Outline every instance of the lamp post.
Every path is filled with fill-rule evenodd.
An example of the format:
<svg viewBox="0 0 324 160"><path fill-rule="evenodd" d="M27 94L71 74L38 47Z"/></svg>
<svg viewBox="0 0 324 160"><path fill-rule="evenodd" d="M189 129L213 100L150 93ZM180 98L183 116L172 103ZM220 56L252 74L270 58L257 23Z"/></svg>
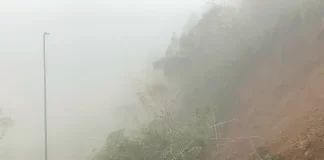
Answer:
<svg viewBox="0 0 324 160"><path fill-rule="evenodd" d="M48 160L48 151L47 134L47 85L46 68L46 36L50 34L46 32L44 32L43 35L43 68L44 74L43 72L44 76L44 125L45 141L45 160Z"/></svg>

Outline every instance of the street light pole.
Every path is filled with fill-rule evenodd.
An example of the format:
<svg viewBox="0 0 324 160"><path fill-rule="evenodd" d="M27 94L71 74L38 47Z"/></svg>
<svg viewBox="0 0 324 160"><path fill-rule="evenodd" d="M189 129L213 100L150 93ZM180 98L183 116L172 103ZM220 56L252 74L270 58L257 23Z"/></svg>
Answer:
<svg viewBox="0 0 324 160"><path fill-rule="evenodd" d="M46 68L46 35L50 35L48 34L50 33L44 32L43 37L43 68L44 74L43 72L44 76L44 125L45 141L45 160L48 160L48 150L47 133L47 85Z"/></svg>

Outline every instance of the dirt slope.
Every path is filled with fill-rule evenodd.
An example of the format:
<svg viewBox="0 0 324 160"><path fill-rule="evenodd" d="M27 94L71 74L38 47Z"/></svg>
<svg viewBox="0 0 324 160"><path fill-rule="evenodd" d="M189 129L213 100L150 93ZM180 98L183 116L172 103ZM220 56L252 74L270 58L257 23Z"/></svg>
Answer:
<svg viewBox="0 0 324 160"><path fill-rule="evenodd" d="M279 154L285 157L285 159L301 160L308 159L324 159L324 41L320 41L316 39L319 29L320 23L314 25L301 33L301 29L286 31L287 35L276 46L272 53L264 57L258 64L254 65L246 75L246 79L242 83L239 92L239 108L237 114L237 120L231 126L228 137L244 137L240 139L223 147L229 152L226 159L249 159L258 146L262 146L268 149L271 154Z"/></svg>

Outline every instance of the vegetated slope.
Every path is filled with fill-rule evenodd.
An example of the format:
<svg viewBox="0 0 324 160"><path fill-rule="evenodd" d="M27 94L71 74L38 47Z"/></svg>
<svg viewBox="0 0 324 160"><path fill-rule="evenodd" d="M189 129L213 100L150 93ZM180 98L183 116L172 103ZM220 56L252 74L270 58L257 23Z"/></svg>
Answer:
<svg viewBox="0 0 324 160"><path fill-rule="evenodd" d="M186 57L175 62L165 63L166 76L185 86L186 92L184 100L185 110L192 106L196 107L200 105L212 104L220 106L224 115L221 119L237 119L229 125L229 128L223 136L232 140L224 142L218 152L220 159L247 159L254 157L261 160L266 154L281 155L286 159L324 159L324 99L324 41L318 38L321 30L321 13L318 14L309 10L309 6L316 6L318 1L309 1L304 7L300 2L284 1L277 0L272 2L264 0L265 3L250 1L238 12L247 14L238 16L232 10L223 12L218 9L211 10L193 30L193 35L184 35L180 41L180 49L177 54ZM243 12L248 8L256 5L266 10L254 8L254 12ZM258 147L265 148L262 154ZM228 28L224 24L233 25ZM223 29L219 29L219 25L223 25ZM201 35L198 39L195 34ZM187 47L191 43L193 47ZM243 44L234 44L238 42Z"/></svg>
<svg viewBox="0 0 324 160"><path fill-rule="evenodd" d="M321 85L324 71L324 41L319 38L323 8L317 6L320 0L309 0L303 8L304 1L286 0L259 1L245 0L240 7L214 7L204 15L198 24L179 38L173 36L173 41L167 50L166 56L154 64L155 69L162 69L169 83L168 85L157 85L149 86L150 90L138 93L140 102L152 115L152 121L144 124L138 123L135 131L129 132L122 130L111 133L108 137L105 146L94 155L97 160L153 159L174 160L204 160L215 159L219 160L272 159L322 159L324 154L322 150L324 134L324 109L320 107L324 101L324 89Z"/></svg>

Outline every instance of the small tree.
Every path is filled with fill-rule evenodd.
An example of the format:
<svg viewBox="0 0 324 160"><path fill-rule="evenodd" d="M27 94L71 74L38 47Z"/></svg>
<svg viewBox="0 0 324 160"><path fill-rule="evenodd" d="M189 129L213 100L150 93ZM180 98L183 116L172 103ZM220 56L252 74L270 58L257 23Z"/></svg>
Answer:
<svg viewBox="0 0 324 160"><path fill-rule="evenodd" d="M13 124L13 122L11 118L7 117L5 117L1 116L2 114L2 109L0 108L0 139L1 141L6 134L8 130Z"/></svg>
<svg viewBox="0 0 324 160"><path fill-rule="evenodd" d="M216 145L215 136L219 131L214 130L215 121L214 108L212 107L203 107L197 108L196 113L191 116L190 120L185 123L180 123L175 116L173 107L178 99L179 93L173 94L169 92L168 86L158 83L159 84L154 83L145 87L144 91L138 93L138 97L141 104L151 115L152 119L148 122L139 124L135 130L119 130L111 133L108 137L105 146L91 159L98 160L181 160L206 160L212 157L212 151L211 147Z"/></svg>

